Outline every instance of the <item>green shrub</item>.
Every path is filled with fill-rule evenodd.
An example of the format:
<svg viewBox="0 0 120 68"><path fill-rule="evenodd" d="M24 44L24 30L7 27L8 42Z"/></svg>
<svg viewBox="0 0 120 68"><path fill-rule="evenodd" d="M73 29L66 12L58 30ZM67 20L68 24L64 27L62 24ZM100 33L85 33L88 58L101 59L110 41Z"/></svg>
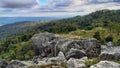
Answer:
<svg viewBox="0 0 120 68"><path fill-rule="evenodd" d="M113 37L111 36L109 36L105 38L106 42L108 42L113 41Z"/></svg>
<svg viewBox="0 0 120 68"><path fill-rule="evenodd" d="M117 44L117 46L120 46L120 39L118 39Z"/></svg>
<svg viewBox="0 0 120 68"><path fill-rule="evenodd" d="M95 32L95 35L94 33L93 38L97 38L96 39L101 41L100 32Z"/></svg>
<svg viewBox="0 0 120 68"><path fill-rule="evenodd" d="M46 28L46 31L54 33L70 33L68 32L73 31L77 29L77 26L75 24L63 23L61 24L57 24L48 28L47 30Z"/></svg>
<svg viewBox="0 0 120 68"><path fill-rule="evenodd" d="M100 59L98 58L92 58L94 59L90 59L85 62L85 64L87 67L88 68L92 65L96 64L96 63L100 62Z"/></svg>

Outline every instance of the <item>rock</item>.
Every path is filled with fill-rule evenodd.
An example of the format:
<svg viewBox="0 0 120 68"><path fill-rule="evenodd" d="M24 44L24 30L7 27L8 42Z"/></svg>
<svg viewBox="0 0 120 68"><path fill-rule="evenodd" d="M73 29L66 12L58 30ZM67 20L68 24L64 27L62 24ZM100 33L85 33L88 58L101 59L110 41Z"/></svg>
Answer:
<svg viewBox="0 0 120 68"><path fill-rule="evenodd" d="M33 48L35 52L35 54L40 56L44 58L45 57L53 57L57 56L57 55L59 52L61 47L61 46L60 47L60 48L58 48L59 46L57 45L64 45L62 44L67 41L67 39L60 37L55 37L55 35L51 33L39 33L41 34L37 34L32 37L33 44Z"/></svg>
<svg viewBox="0 0 120 68"><path fill-rule="evenodd" d="M58 56L56 57L48 58L46 61L47 63L52 64L59 64L66 61L66 59L63 53L64 52L59 52Z"/></svg>
<svg viewBox="0 0 120 68"><path fill-rule="evenodd" d="M49 57L56 57L60 51L64 53L65 57L68 56L68 53L73 53L73 52L69 52L71 51L71 48L76 49L78 50L74 51L74 56L75 59L75 52L79 52L79 57L76 58L82 58L83 54L82 55L81 57L80 54L81 53L84 51L88 58L95 57L99 56L99 55L101 51L101 47L99 41L95 40L97 39L93 39L77 40L73 40L66 38L55 36L54 34L48 33L39 33L41 34L37 34L32 37L33 44L33 48L35 52L35 53L37 56L41 56L42 58ZM72 54L71 57L73 57Z"/></svg>
<svg viewBox="0 0 120 68"><path fill-rule="evenodd" d="M64 43L61 49L61 52L62 50L65 55L66 57L67 55L70 51L71 47L72 48L84 51L88 58L98 57L100 55L101 51L101 46L98 40L94 39L91 38L91 39L77 40L68 41L67 43Z"/></svg>
<svg viewBox="0 0 120 68"><path fill-rule="evenodd" d="M59 52L58 56L57 57L58 62L65 62L66 61L65 54L64 56L63 52Z"/></svg>
<svg viewBox="0 0 120 68"><path fill-rule="evenodd" d="M90 67L91 68L120 68L120 64L115 62L109 61L100 61L100 62Z"/></svg>
<svg viewBox="0 0 120 68"><path fill-rule="evenodd" d="M67 61L63 53L64 52L59 52L58 56L54 57L48 57L38 60L35 61L38 63L32 63L35 65L46 65L55 64L59 64L63 62L66 62Z"/></svg>
<svg viewBox="0 0 120 68"><path fill-rule="evenodd" d="M27 68L25 67L26 65L22 63L23 62L16 60L11 61L10 64L5 68Z"/></svg>
<svg viewBox="0 0 120 68"><path fill-rule="evenodd" d="M8 64L5 60L1 59L0 60L0 68L6 68L6 67Z"/></svg>
<svg viewBox="0 0 120 68"><path fill-rule="evenodd" d="M101 45L101 51L106 50L108 46L104 45Z"/></svg>
<svg viewBox="0 0 120 68"><path fill-rule="evenodd" d="M89 57L84 57L79 60L84 63L85 63L86 60L87 62L88 58Z"/></svg>
<svg viewBox="0 0 120 68"><path fill-rule="evenodd" d="M107 46L114 46L113 42L109 42L108 41Z"/></svg>
<svg viewBox="0 0 120 68"><path fill-rule="evenodd" d="M100 55L100 59L103 60L120 60L120 46L114 46L112 47L108 47L104 48L104 51L103 49Z"/></svg>
<svg viewBox="0 0 120 68"><path fill-rule="evenodd" d="M53 36L54 38L53 34L48 33L50 34L45 33L47 34L41 34L43 33L40 34L36 35L38 34L34 35L35 36L31 39L33 40L33 44L34 46L33 47L36 55L40 55L44 57L44 56L48 55L51 51L51 47L49 46L51 46L49 41L52 40Z"/></svg>
<svg viewBox="0 0 120 68"><path fill-rule="evenodd" d="M70 58L67 62L67 68L86 68L86 66L82 61L78 59Z"/></svg>
<svg viewBox="0 0 120 68"><path fill-rule="evenodd" d="M84 48L88 58L98 57L100 55L101 51L101 45L99 41L93 38L90 39L82 40L82 44L84 45L83 50Z"/></svg>
<svg viewBox="0 0 120 68"><path fill-rule="evenodd" d="M67 59L72 58L80 59L81 58L86 56L85 52L83 50L79 50L77 49L71 48L69 52L67 53L66 57Z"/></svg>

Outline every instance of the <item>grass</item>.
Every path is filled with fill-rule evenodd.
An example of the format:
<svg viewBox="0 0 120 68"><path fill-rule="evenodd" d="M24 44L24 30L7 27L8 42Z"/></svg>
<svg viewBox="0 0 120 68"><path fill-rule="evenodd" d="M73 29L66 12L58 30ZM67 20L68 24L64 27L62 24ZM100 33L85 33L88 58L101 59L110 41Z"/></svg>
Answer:
<svg viewBox="0 0 120 68"><path fill-rule="evenodd" d="M57 35L69 38L76 39L80 39L93 38L94 33L96 32L100 32L100 35L103 40L103 42L105 38L110 35L109 29L107 28L99 27L97 27L91 30L83 30L79 29L75 31L73 31L67 34L57 34ZM113 42L117 42L118 40L119 38L120 40L120 35L116 35L118 34L114 32L112 32L113 38L114 36Z"/></svg>
<svg viewBox="0 0 120 68"><path fill-rule="evenodd" d="M31 66L27 68L52 68L52 65L48 65L44 66Z"/></svg>
<svg viewBox="0 0 120 68"><path fill-rule="evenodd" d="M57 65L51 65L53 64L48 65L36 66L31 66L27 68L54 68L53 66L55 66L55 68L63 68L67 68L66 65L68 63L65 62L63 62Z"/></svg>
<svg viewBox="0 0 120 68"><path fill-rule="evenodd" d="M114 61L120 64L120 60L116 60L118 61Z"/></svg>
<svg viewBox="0 0 120 68"><path fill-rule="evenodd" d="M95 58L91 59L88 59L85 63L86 67L88 68L92 65L96 64L96 63L100 62L100 58Z"/></svg>

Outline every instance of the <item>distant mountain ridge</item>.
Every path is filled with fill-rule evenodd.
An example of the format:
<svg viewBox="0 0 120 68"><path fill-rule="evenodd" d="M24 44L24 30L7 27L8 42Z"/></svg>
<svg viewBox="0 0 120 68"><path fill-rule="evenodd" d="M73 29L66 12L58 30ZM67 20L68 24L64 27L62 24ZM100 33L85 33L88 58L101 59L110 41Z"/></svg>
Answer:
<svg viewBox="0 0 120 68"><path fill-rule="evenodd" d="M8 24L19 22L28 21L42 21L55 20L62 19L62 17L0 17L0 22L1 24L0 25L3 24L1 25L5 24L3 25Z"/></svg>

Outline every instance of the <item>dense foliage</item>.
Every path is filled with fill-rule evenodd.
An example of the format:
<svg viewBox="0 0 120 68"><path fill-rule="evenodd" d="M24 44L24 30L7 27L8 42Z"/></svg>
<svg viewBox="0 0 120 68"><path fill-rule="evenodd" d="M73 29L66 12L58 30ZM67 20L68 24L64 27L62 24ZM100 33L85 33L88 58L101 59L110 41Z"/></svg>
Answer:
<svg viewBox="0 0 120 68"><path fill-rule="evenodd" d="M34 54L32 46L31 40L30 40L32 36L36 33L37 33L37 31L35 32L31 31L33 32L20 33L22 34L15 35L11 37L10 37L5 40L0 41L0 57L4 59L10 60L14 59L25 60L32 59L34 56Z"/></svg>

